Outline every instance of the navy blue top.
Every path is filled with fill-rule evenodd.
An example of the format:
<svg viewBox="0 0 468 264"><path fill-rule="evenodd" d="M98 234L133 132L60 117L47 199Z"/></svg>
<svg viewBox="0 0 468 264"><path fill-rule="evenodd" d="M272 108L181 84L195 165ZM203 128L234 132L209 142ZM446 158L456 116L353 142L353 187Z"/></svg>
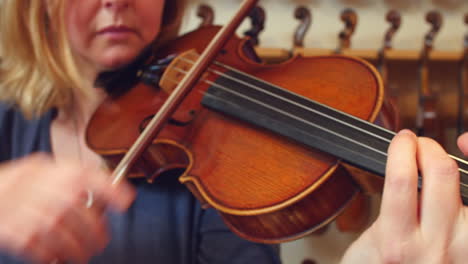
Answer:
<svg viewBox="0 0 468 264"><path fill-rule="evenodd" d="M198 202L184 186L179 183L177 177L161 176L152 185L143 180L131 180L137 190L137 199L125 214L110 214L111 241L102 254L92 259L90 263L110 264L131 263L140 264L147 263L170 264L205 264L224 263L243 264L247 263L264 264L280 263L277 247L249 242L232 234L222 221L220 216L213 209L203 210ZM50 128L53 117L52 111L35 120L25 120L19 112L0 104L0 161L19 158L34 152L51 152L50 133ZM0 264L25 263L5 255L0 257Z"/></svg>

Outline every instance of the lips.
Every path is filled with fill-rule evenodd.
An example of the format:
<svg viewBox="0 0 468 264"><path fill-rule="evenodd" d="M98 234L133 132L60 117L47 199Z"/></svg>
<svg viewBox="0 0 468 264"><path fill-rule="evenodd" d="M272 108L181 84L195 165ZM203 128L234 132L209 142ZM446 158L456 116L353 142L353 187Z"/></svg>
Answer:
<svg viewBox="0 0 468 264"><path fill-rule="evenodd" d="M117 25L119 26L109 26L102 29L98 31L98 34L120 34L131 33L135 33L137 32L133 29L129 27L121 25Z"/></svg>

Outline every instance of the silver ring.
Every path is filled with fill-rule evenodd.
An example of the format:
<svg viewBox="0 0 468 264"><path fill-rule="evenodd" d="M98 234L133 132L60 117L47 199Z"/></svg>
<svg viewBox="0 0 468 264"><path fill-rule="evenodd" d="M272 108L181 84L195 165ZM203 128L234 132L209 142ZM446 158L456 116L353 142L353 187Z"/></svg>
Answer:
<svg viewBox="0 0 468 264"><path fill-rule="evenodd" d="M87 192L87 197L86 203L85 205L87 209L88 207L88 209L92 207L94 202L94 196L92 191L88 189Z"/></svg>

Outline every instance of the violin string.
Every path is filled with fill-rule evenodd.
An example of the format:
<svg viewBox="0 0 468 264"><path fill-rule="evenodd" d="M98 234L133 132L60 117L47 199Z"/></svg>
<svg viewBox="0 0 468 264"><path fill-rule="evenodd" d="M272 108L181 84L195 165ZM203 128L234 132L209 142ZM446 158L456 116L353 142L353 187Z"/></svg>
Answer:
<svg viewBox="0 0 468 264"><path fill-rule="evenodd" d="M359 145L384 156L387 156L386 152L380 151L358 141L352 139L314 123L279 109L254 99L232 90L227 87L205 79L204 82L210 85L215 86L227 92L243 98L252 102L258 105L260 105L270 109L280 114L290 117L308 125L313 126L321 130L325 131L338 137L340 137L357 145ZM215 97L217 97L208 93L204 93L204 95ZM379 162L382 164L384 163Z"/></svg>
<svg viewBox="0 0 468 264"><path fill-rule="evenodd" d="M354 126L353 125L319 112L318 112L303 105L299 105L298 103L277 95L265 90L262 88L245 82L241 80L225 74L219 71L209 68L206 69L218 75L232 80L250 87L256 90L273 96L281 100L286 101L302 108L306 110L311 111L318 114L347 126L361 131L371 136L376 137L376 135ZM261 79L238 70L230 66L224 64L217 61L212 62L221 67L239 74L242 76L253 79L259 82L281 91L301 98L305 100L310 101L311 99L295 93L274 84L268 83ZM356 117L345 112L340 111L340 115L341 114L362 124L367 126L371 126L376 129L394 136L397 134L380 126L379 126ZM338 110L326 105L316 101L313 102L320 106L328 109L332 111L338 112ZM195 63L194 61L184 58L180 59L190 63ZM391 139L380 138L390 144Z"/></svg>
<svg viewBox="0 0 468 264"><path fill-rule="evenodd" d="M317 128L321 130L329 133L355 144L368 149L384 156L388 156L386 153L355 140L342 135L332 130L326 128L304 119L296 116L287 112L271 106L255 99L249 97L237 92L233 91L225 86L216 83L208 80L205 80L204 82L217 87L227 92L235 95L250 101L256 104L270 109L280 114L287 116L303 123ZM208 96L216 97L213 94L206 93L207 97ZM378 160L372 159L381 164L385 164L378 161Z"/></svg>
<svg viewBox="0 0 468 264"><path fill-rule="evenodd" d="M390 143L391 139L384 138L371 132L341 120L334 117L321 112L315 109L306 106L297 102L288 99L263 89L261 87L253 85L242 80L237 79L231 76L225 74L216 70L208 69L212 72L221 76L238 82L253 89L264 93L286 102L297 106L303 109L314 113L322 116L331 120L359 131L372 137L377 138L385 142ZM309 99L303 97L304 99L309 100ZM272 87L274 85L268 84Z"/></svg>
<svg viewBox="0 0 468 264"><path fill-rule="evenodd" d="M329 133L355 144L368 149L384 156L387 156L386 152L381 151L365 144L333 131L304 119L284 111L280 109L276 108L245 95L232 90L227 87L223 85L218 84L209 80L204 79L203 81L208 84L219 88L227 92L235 95L250 101L258 105L265 107L278 113L289 117L301 122L317 128L321 130ZM187 73L181 68L174 68L180 72ZM214 97L216 97L208 93L205 93L205 95ZM384 163L379 162L382 164Z"/></svg>
<svg viewBox="0 0 468 264"><path fill-rule="evenodd" d="M208 68L208 70L218 75L248 86L259 91L269 94L287 102L295 104L300 107L318 114L330 119L367 134L373 137L384 141L390 143L391 139L387 139L363 129L330 116L304 106L297 103L271 93L257 86L252 87L252 85L240 80L215 70ZM297 120L304 122L317 128L342 138L348 141L356 144L383 155L387 156L386 152L381 151L349 138L307 121L296 117L280 110L275 109L256 100L246 97L243 95L236 93L239 96L258 104L262 105L280 113L285 114ZM387 130L381 127L353 116L346 113L340 112L366 125L371 125L392 135L396 135L394 131ZM273 86L278 89L291 93L283 88L266 83L262 80L236 70L239 73L251 78L253 78L270 86ZM205 80L204 82L222 89L231 93L235 93L230 89L210 81ZM466 161L455 156L449 155L452 158L463 164L468 164ZM185 70L175 67L173 68L185 74L187 73ZM466 170L459 168L459 171L468 174ZM338 111L325 105L322 105L334 111ZM194 62L183 58L181 59L192 63ZM225 65L223 66L231 70L229 66ZM174 79L170 81L177 83ZM307 98L303 97L305 100L311 100Z"/></svg>
<svg viewBox="0 0 468 264"><path fill-rule="evenodd" d="M277 95L265 90L260 87L247 83L241 80L225 74L211 68L206 69L220 76L230 79L234 81L250 87L264 93L274 96L279 99L287 102L292 103L306 110L311 111L320 115L324 117L340 123L353 129L359 130L359 131L369 135L369 136L380 139L390 144L391 139L387 139L366 130L358 127L315 110L307 107L298 103ZM298 94L293 93L288 90L273 84L265 82L265 81L256 77L238 70L230 66L224 64L217 61L214 61L213 63L228 70L233 71L243 76L250 78L274 88L282 91L302 98L306 100L310 101L311 99ZM367 121L361 119L347 113L339 111L342 114L364 125L371 126L377 129L387 133L393 137L397 134L392 131ZM449 154L449 158L450 157L455 160L464 165L468 165L468 161L466 161L456 156ZM313 102L332 111L338 111L337 110L319 102L315 101ZM185 58L180 58L180 59L192 64L195 62ZM459 170L467 174L468 174L468 171L461 169Z"/></svg>

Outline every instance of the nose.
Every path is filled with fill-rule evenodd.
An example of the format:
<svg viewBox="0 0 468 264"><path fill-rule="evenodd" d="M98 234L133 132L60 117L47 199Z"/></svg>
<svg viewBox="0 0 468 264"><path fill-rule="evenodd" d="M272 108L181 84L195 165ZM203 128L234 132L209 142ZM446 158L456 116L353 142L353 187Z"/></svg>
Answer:
<svg viewBox="0 0 468 264"><path fill-rule="evenodd" d="M104 3L104 7L107 9L111 9L115 11L121 10L129 7L129 1L127 0L105 0Z"/></svg>

